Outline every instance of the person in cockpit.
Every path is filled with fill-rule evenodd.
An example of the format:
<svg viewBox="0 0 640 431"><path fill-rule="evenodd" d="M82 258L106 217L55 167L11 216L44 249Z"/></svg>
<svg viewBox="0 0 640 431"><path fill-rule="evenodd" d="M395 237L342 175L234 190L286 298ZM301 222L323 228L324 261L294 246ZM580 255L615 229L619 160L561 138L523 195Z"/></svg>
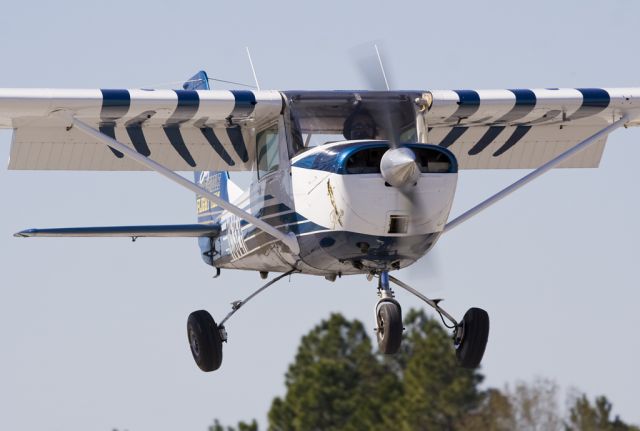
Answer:
<svg viewBox="0 0 640 431"><path fill-rule="evenodd" d="M375 121L369 112L365 110L357 110L350 115L345 121L343 129L343 134L346 139L350 140L371 139L375 139L377 133L377 129Z"/></svg>

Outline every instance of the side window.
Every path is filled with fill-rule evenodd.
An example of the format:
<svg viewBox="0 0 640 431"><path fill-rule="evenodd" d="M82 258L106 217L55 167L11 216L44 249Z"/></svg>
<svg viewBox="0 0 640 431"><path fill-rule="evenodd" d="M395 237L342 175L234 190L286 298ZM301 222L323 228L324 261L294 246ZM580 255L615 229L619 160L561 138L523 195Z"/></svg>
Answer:
<svg viewBox="0 0 640 431"><path fill-rule="evenodd" d="M278 129L274 125L274 127L264 130L258 133L256 138L257 152L258 177L261 178L270 172L278 169L279 165L279 142Z"/></svg>

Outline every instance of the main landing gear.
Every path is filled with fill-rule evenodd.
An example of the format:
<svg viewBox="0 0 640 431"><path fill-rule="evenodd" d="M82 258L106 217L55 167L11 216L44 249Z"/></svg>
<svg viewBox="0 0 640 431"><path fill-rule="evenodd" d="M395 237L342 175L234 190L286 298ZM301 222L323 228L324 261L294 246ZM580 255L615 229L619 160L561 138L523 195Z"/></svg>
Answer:
<svg viewBox="0 0 640 431"><path fill-rule="evenodd" d="M207 372L216 370L221 366L222 360L222 342L226 340L226 335L223 327L218 327L211 315L205 310L201 310L190 313L187 324L187 331L189 343L193 357L196 363L201 370Z"/></svg>
<svg viewBox="0 0 640 431"><path fill-rule="evenodd" d="M221 367L222 359L222 343L227 341L227 333L224 326L225 322L239 309L257 295L276 282L297 270L292 270L275 278L267 283L243 300L236 301L232 303L232 309L222 321L217 325L212 316L205 310L196 311L190 314L187 323L187 333L191 352L196 363L201 370L207 372L214 371Z"/></svg>
<svg viewBox="0 0 640 431"><path fill-rule="evenodd" d="M452 316L439 306L440 300L431 300L416 290L384 271L379 274L378 294L379 298L375 311L377 325L375 329L380 350L385 354L393 354L399 350L401 343L403 330L400 304L395 300L393 291L389 285L390 281L421 299L436 310L447 327L453 330L453 341L458 362L463 368L477 368L482 360L488 339L489 329L489 318L487 312L479 308L471 308L465 314L461 322L457 322ZM446 324L445 319L450 322L451 326Z"/></svg>
<svg viewBox="0 0 640 431"><path fill-rule="evenodd" d="M390 286L390 281L421 299L436 310L447 327L453 330L453 340L459 365L466 368L477 368L482 359L488 339L489 327L489 318L487 312L478 308L471 308L465 314L461 322L457 321L443 309L439 305L440 300L429 299L416 290L384 271L379 274L378 295L379 299L375 307L376 335L379 347L383 354L396 354L400 348L403 334L402 311ZM224 324L239 309L257 295L273 284L297 270L292 270L275 278L267 283L243 300L232 303L232 309L218 325L207 311L201 310L190 313L187 324L187 334L193 358L200 369L206 372L217 370L222 365L222 344L228 340ZM452 324L447 326L445 319Z"/></svg>

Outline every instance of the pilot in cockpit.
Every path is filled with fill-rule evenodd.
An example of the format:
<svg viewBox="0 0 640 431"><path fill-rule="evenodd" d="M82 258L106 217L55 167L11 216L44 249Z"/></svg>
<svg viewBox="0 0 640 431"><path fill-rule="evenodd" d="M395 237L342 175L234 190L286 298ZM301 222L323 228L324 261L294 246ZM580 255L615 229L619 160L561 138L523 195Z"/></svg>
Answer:
<svg viewBox="0 0 640 431"><path fill-rule="evenodd" d="M375 139L377 132L376 122L368 111L361 109L353 112L344 122L343 133L344 137L348 140Z"/></svg>

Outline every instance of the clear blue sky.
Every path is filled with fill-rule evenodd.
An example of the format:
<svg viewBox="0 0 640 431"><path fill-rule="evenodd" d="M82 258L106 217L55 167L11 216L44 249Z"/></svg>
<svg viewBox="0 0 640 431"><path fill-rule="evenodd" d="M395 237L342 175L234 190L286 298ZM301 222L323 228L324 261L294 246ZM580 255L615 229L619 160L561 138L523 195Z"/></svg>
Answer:
<svg viewBox="0 0 640 431"><path fill-rule="evenodd" d="M0 168L0 262L0 429L23 430L205 430L215 417L226 423L256 417L263 423L272 398L284 392L284 373L295 352L300 336L334 310L373 326L374 284L361 277L345 277L334 284L302 275L276 286L248 306L228 326L230 338L220 372L202 374L193 363L186 339L186 315L204 307L218 317L227 313L231 301L246 296L261 283L257 274L224 271L218 280L200 260L195 240L57 239L15 239L12 233L27 227L194 222L195 197L152 173L9 172ZM349 56L351 47L380 39L387 68L396 87L410 89L624 86L640 86L640 60L636 52L640 3L631 0L585 1L382 2L378 1L197 2L167 4L149 1L62 1L10 2L3 5L0 21L0 87L143 87L185 79L200 68L221 79L253 82L244 47L250 46L263 89L346 89L364 85ZM640 184L640 130L621 130L611 135L600 169L554 171L442 238L433 255L400 275L426 293L444 297L451 312L459 317L472 305L489 310L492 327L483 369L490 387L545 376L593 395L606 394L624 419L640 424L638 405L640 338L638 251L640 210L636 185ZM523 172L486 172L462 173L453 213L458 213L520 176ZM9 158L10 132L1 132L0 158ZM398 293L404 308L421 305L411 297Z"/></svg>

